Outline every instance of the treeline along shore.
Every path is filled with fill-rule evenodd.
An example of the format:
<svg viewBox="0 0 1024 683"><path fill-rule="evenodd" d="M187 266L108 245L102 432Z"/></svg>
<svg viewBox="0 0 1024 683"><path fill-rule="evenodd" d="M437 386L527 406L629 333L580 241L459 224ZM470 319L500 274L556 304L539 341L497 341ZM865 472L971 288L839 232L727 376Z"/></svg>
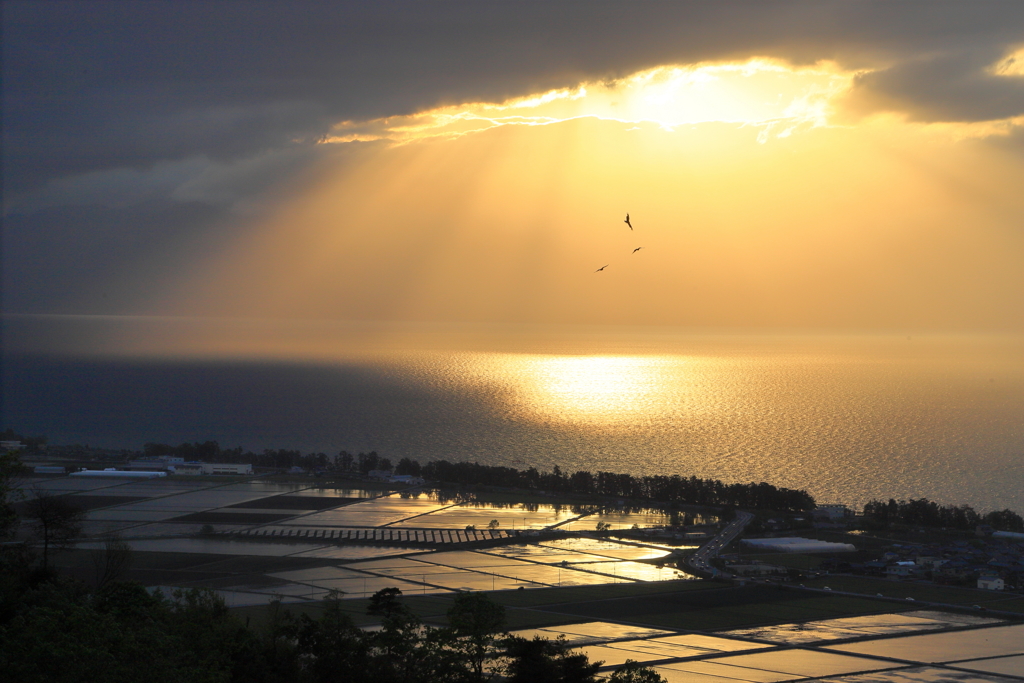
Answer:
<svg viewBox="0 0 1024 683"><path fill-rule="evenodd" d="M551 472L542 472L533 467L523 470L507 467L465 462L450 462L441 460L429 462L421 468L421 476L434 481L466 485L500 486L627 499L635 501L697 505L724 506L798 512L815 508L814 498L806 491L781 488L765 483L727 484L718 480L673 475L636 476L622 473L578 471L564 474L556 465Z"/></svg>
<svg viewBox="0 0 1024 683"><path fill-rule="evenodd" d="M725 483L719 480L677 475L639 476L621 473L579 471L568 473L556 466L550 471L466 462L432 461L421 465L417 460L402 458L396 463L374 452L353 454L343 450L335 455L286 449L266 449L258 453L240 448L222 448L216 440L175 445L146 443L142 451L98 449L80 445L48 446L45 436L23 436L9 429L0 434L5 440L21 440L31 451L71 458L86 458L100 454L125 458L172 456L201 461L250 464L257 468L284 469L295 467L325 474L366 474L375 470L420 476L431 481L458 486L488 486L623 499L637 504L723 506L789 512L805 512L815 507L815 498L805 490L781 488L767 483ZM864 522L880 528L896 524L965 530L986 524L996 530L1024 532L1024 517L1009 509L981 513L966 505L941 504L921 498L906 500L872 500L863 506Z"/></svg>
<svg viewBox="0 0 1024 683"><path fill-rule="evenodd" d="M638 476L624 473L578 471L565 473L557 465L550 471L466 462L432 461L422 465L416 460L403 458L393 465L390 459L379 456L376 452L353 454L343 450L333 457L323 453L303 454L298 450L268 449L258 454L238 448L223 448L215 441L178 444L146 443L142 452L125 453L126 458L172 456L201 461L250 464L258 468L286 469L296 467L326 474L367 473L377 470L419 476L434 482L464 486L491 486L623 499L638 503L677 504L709 506L725 506L795 512L802 512L815 508L815 499L807 491L783 488L766 483L725 483L719 480L677 475ZM69 447L50 447L49 452L75 454Z"/></svg>
<svg viewBox="0 0 1024 683"><path fill-rule="evenodd" d="M549 472L532 467L525 469L468 462L432 461L422 465L416 460L403 458L393 467L390 459L379 456L376 452L352 454L342 450L335 458L319 452L303 456L299 451L266 451L262 454L242 453L240 449L220 449L216 441L200 444L183 444L177 447L150 443L145 446L146 455L174 455L188 458L203 455L205 459L220 458L226 462L244 462L259 467L285 467L296 466L327 472L358 472L365 474L375 470L393 470L395 474L420 476L431 481L462 486L492 486L627 499L635 502L722 506L797 512L815 508L815 499L807 491L781 488L766 483L727 484L719 480L677 475L636 476L622 473L578 471L567 474L557 465Z"/></svg>

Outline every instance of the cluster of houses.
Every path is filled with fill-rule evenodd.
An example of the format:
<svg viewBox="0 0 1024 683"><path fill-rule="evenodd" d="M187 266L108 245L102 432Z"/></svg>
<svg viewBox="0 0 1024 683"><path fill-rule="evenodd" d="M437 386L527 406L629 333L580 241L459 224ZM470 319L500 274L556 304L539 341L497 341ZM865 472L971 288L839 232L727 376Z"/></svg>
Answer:
<svg viewBox="0 0 1024 683"><path fill-rule="evenodd" d="M959 540L946 543L896 544L877 560L862 563L846 562L836 558L825 560L820 567L824 569L859 574L882 576L895 580L910 579L928 580L947 585L975 585L981 589L1002 590L1024 586L1024 534L1008 532L987 533L975 540Z"/></svg>

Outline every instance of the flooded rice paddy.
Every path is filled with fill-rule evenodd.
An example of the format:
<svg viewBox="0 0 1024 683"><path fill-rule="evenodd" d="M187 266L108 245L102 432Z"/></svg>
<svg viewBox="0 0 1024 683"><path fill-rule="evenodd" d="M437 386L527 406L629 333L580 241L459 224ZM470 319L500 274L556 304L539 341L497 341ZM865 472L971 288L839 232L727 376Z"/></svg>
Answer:
<svg viewBox="0 0 1024 683"><path fill-rule="evenodd" d="M975 627L986 621L990 628L923 635L902 635L920 628L923 622L937 623L936 629L967 625L954 614L923 611L902 615L875 615L831 622L843 622L842 628L865 631L859 634L835 636L869 638L861 642L835 647L794 646L789 642L760 643L760 634L733 632L713 636L693 633L674 634L670 631L599 622L521 630L513 633L523 637L563 638L571 646L586 654L591 661L602 661L604 667L618 667L630 659L653 668L667 683L774 683L784 681L829 681L835 683L934 683L956 681L979 683L1010 683L1024 674L1024 625L1007 626L997 619L976 618ZM780 632L798 630L801 624L780 625ZM943 650L947 642L959 642L953 650Z"/></svg>
<svg viewBox="0 0 1024 683"><path fill-rule="evenodd" d="M51 478L27 481L25 495L65 495L86 510L84 550L101 550L112 533L129 542L142 562L136 576L152 589L169 593L188 587L213 588L231 606L257 606L276 599L289 605L321 600L329 595L364 598L385 587L396 587L407 595L650 582L695 578L677 570L668 556L678 548L653 542L623 542L583 535L557 539L539 533L548 528L590 532L598 521L620 528L676 523L662 513L647 511L588 511L553 505L500 505L454 501L434 493L398 494L362 489L339 489L260 481L220 482L214 478L139 480ZM598 621L515 631L521 637L563 638L594 661L602 661L605 672L631 659L652 667L669 683L767 683L816 680L837 683L1006 683L1024 678L1024 626L993 618L924 609L893 614L874 614L734 630L710 634Z"/></svg>
<svg viewBox="0 0 1024 683"><path fill-rule="evenodd" d="M294 571L254 571L232 586L226 577L213 586L231 605L252 604L275 599L318 600L334 590L346 597L365 597L385 587L398 586L404 593L431 594L471 590L494 590L645 582L695 578L677 569L658 563L675 549L669 546L610 541L583 537L544 541L539 532L573 525L594 526L594 510L549 504L499 504L461 501L433 491L388 492L365 489L320 487L262 481L224 481L211 478L171 478L140 481L109 478L83 480L63 477L27 481L27 495L65 495L86 511L82 550L102 550L106 538L116 535L126 540L136 552L184 556L209 555L212 563L230 557L279 558L283 561L328 563L332 566ZM618 528L665 523L665 514L640 511L605 513L595 517ZM153 571L151 584L167 588L203 585L186 572Z"/></svg>

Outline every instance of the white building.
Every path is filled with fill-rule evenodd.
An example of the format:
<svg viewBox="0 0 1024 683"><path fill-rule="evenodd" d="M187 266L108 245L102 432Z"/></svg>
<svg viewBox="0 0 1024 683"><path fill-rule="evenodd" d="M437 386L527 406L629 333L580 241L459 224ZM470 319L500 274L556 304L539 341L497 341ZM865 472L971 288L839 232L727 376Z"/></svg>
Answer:
<svg viewBox="0 0 1024 683"><path fill-rule="evenodd" d="M829 521L840 521L852 515L851 511L844 505L838 504L828 504L826 505L820 505L816 506L812 513L813 518L817 520L827 519Z"/></svg>
<svg viewBox="0 0 1024 683"><path fill-rule="evenodd" d="M917 573L917 565L911 561L900 561L886 566L886 575L890 578L898 578L909 577Z"/></svg>
<svg viewBox="0 0 1024 683"><path fill-rule="evenodd" d="M977 588L991 590L1004 590L1005 586L1004 580L998 576L986 575L978 578L977 583Z"/></svg>

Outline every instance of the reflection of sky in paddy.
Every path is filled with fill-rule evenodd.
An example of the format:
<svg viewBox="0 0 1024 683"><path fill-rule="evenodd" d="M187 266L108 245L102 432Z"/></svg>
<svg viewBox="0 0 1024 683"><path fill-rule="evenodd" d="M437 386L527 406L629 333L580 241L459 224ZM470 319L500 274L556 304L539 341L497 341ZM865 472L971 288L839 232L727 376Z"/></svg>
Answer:
<svg viewBox="0 0 1024 683"><path fill-rule="evenodd" d="M540 545L544 547L557 549L561 551L567 550L586 553L610 558L628 560L656 559L667 556L673 549L644 547L602 540L585 538L571 538L552 541L546 541ZM695 548L698 546L684 546L684 548Z"/></svg>
<svg viewBox="0 0 1024 683"><path fill-rule="evenodd" d="M731 652L755 649L764 649L772 646L747 641L696 634L684 634L657 638L648 642L657 643L667 643L696 649L724 652Z"/></svg>
<svg viewBox="0 0 1024 683"><path fill-rule="evenodd" d="M550 552L550 549L541 548L541 552L526 555L522 555L521 557L546 564L583 564L612 563L616 561L611 558L583 553L560 553L556 551ZM595 571L601 571L599 567L586 567Z"/></svg>
<svg viewBox="0 0 1024 683"><path fill-rule="evenodd" d="M915 610L917 611L888 615L877 615L873 617L861 617L857 619L878 619L880 624L887 623L886 618L891 617L899 618L912 617L940 621L956 625L977 625L992 624L1004 620L996 618L960 613L943 612L934 610Z"/></svg>
<svg viewBox="0 0 1024 683"><path fill-rule="evenodd" d="M828 678L829 683L1011 683L1010 679L999 676L956 671L931 667L915 667L893 671L886 671ZM676 683L668 679L670 683Z"/></svg>
<svg viewBox="0 0 1024 683"><path fill-rule="evenodd" d="M883 656L926 663L948 662L960 660L1005 655L1024 654L1024 624L955 632L907 636L881 640L830 646L832 650L869 655Z"/></svg>
<svg viewBox="0 0 1024 683"><path fill-rule="evenodd" d="M609 583L614 583L627 580L622 578L617 579L611 576L603 576L582 571L578 571L568 568L522 563L521 566L511 567L495 567L491 569L493 573L516 578L528 580L554 586L591 585Z"/></svg>
<svg viewBox="0 0 1024 683"><path fill-rule="evenodd" d="M501 558L491 558L492 562L472 564L472 552L450 552L418 556L420 561L407 558L390 563L385 561L354 564L351 568L387 576L400 577L412 581L421 581L425 577L426 582L459 589L488 590L506 588L516 588L520 585L535 587L542 584L549 586L591 585L616 582L614 577L597 575L565 568L554 567ZM469 559L470 563L460 564L464 559Z"/></svg>
<svg viewBox="0 0 1024 683"><path fill-rule="evenodd" d="M485 529L491 520L497 520L501 529L542 529L578 516L566 507L556 510L552 505L538 505L536 510L530 510L521 505L501 507L483 504L467 504L448 508L395 525L425 528L444 528L457 529L472 525L479 529Z"/></svg>
<svg viewBox="0 0 1024 683"><path fill-rule="evenodd" d="M659 629L632 626L607 622L587 622L578 624L519 630L512 632L516 636L528 639L532 639L537 636L554 640L560 636L565 636L566 642L573 646L626 638L644 638L668 634L673 632ZM649 641L629 641L627 642L644 643Z"/></svg>
<svg viewBox="0 0 1024 683"><path fill-rule="evenodd" d="M416 560L405 557L393 557L387 558L356 562L350 566L361 571L369 571L376 572L381 569L413 568L422 566L423 563ZM408 554L408 549L405 553Z"/></svg>
<svg viewBox="0 0 1024 683"><path fill-rule="evenodd" d="M669 643L656 640L633 640L631 641L617 642L608 644L608 647L617 648L643 653L660 658L674 658L698 656L712 654L714 651Z"/></svg>
<svg viewBox="0 0 1024 683"><path fill-rule="evenodd" d="M862 616L788 624L731 631L727 634L742 637L754 637L781 643L797 644L819 641L939 629L965 623L995 623L1001 620L981 617L966 617L974 621L965 622L956 615L949 615L939 612L922 611L909 614L891 614Z"/></svg>
<svg viewBox="0 0 1024 683"><path fill-rule="evenodd" d="M632 660L642 663L671 658L669 656L598 645L580 647L579 649L582 653L586 654L591 663L603 662L603 666L620 666L628 660Z"/></svg>
<svg viewBox="0 0 1024 683"><path fill-rule="evenodd" d="M345 560L355 560L384 557L391 555L403 555L409 552L408 548L373 546L342 545L344 546L319 546L309 550L292 553L293 557L310 557Z"/></svg>
<svg viewBox="0 0 1024 683"><path fill-rule="evenodd" d="M634 513L614 511L606 511L591 515L565 525L561 528L567 530L595 530L598 522L609 524L612 530L627 529L635 525L642 527L671 525L671 515L659 511Z"/></svg>
<svg viewBox="0 0 1024 683"><path fill-rule="evenodd" d="M234 483L217 487L217 490L254 492L265 496L288 495L296 495L320 497L370 498L385 495L385 491L354 488L312 487L308 484L292 483L280 483L264 481L250 481Z"/></svg>
<svg viewBox="0 0 1024 683"><path fill-rule="evenodd" d="M626 638L646 638L668 634L673 632L604 622L588 622L584 624L571 624L567 626L551 626L540 629L523 629L519 631L513 631L512 635L531 640L537 636L554 640L560 636L565 636L565 642L572 646L585 645ZM608 643L607 647L617 647L622 645L621 649L636 649L633 644L650 642L646 640L630 640L623 643ZM628 658L640 660L641 656L632 656ZM685 656L678 654L674 656Z"/></svg>
<svg viewBox="0 0 1024 683"><path fill-rule="evenodd" d="M374 573L386 576L405 576L410 577L423 576L433 574L439 574L450 573L454 571L472 571L465 569L441 565L436 565L424 562L420 562L415 565L407 565L400 567L384 567L373 569L365 569ZM361 565L359 569L363 569Z"/></svg>
<svg viewBox="0 0 1024 683"><path fill-rule="evenodd" d="M440 509L447 506L428 498L406 499L394 495L383 498L378 498L345 506L337 509L304 516L290 523L306 526L332 526L377 527L396 522L411 517Z"/></svg>
<svg viewBox="0 0 1024 683"><path fill-rule="evenodd" d="M485 554L547 564L543 569L546 573L555 568L576 569L607 575L607 578L589 577L585 579L573 578L588 584L607 582L616 582L623 579L645 581L657 581L698 578L671 567L661 567L651 564L629 561L616 561L614 556L663 557L667 551L587 539L567 539L540 545L512 545L488 549ZM595 548L595 554L580 552L566 552L565 545L581 548ZM564 576L561 584L566 585L566 580Z"/></svg>
<svg viewBox="0 0 1024 683"><path fill-rule="evenodd" d="M671 567L658 567L654 565L626 561L628 562L614 562L582 567L594 571L598 571L605 574L642 581L661 581L681 579L687 579L696 580L696 577Z"/></svg>
<svg viewBox="0 0 1024 683"><path fill-rule="evenodd" d="M469 572L451 571L447 573L431 574L426 576L427 583L455 590L481 591L498 590L510 590L522 587L527 589L547 587L521 578L506 577Z"/></svg>
<svg viewBox="0 0 1024 683"><path fill-rule="evenodd" d="M713 660L716 665L747 668L786 674L792 677L819 677L893 668L899 665L889 662L860 657L848 656L803 649L774 649L765 652L724 657ZM671 668L686 669L686 663Z"/></svg>
<svg viewBox="0 0 1024 683"><path fill-rule="evenodd" d="M290 495L296 495L318 497L366 498L374 498L384 495L385 492L372 490L344 488L335 489L333 488L306 488L301 490L291 492Z"/></svg>
<svg viewBox="0 0 1024 683"><path fill-rule="evenodd" d="M266 495L295 494L302 489L309 488L308 484L290 483L280 483L265 481L248 481L229 484L219 487L219 490L244 491L256 492Z"/></svg>
<svg viewBox="0 0 1024 683"><path fill-rule="evenodd" d="M548 630L570 634L606 639L639 638L668 634L673 632L660 629L648 628L605 622L585 622L566 626L548 627Z"/></svg>
<svg viewBox="0 0 1024 683"><path fill-rule="evenodd" d="M351 565L352 569L413 581L421 581L425 575L427 582L455 588L485 590L513 587L526 582L551 586L595 585L636 580L652 581L691 577L669 569L660 570L656 567L638 563L609 561L571 566L546 565L522 561L513 557L473 551L419 553L415 558L376 559ZM309 551L295 556L319 556L321 551ZM598 568L603 574L577 570ZM437 582L430 577L442 577Z"/></svg>
<svg viewBox="0 0 1024 683"><path fill-rule="evenodd" d="M545 563L558 563L568 558L570 562L586 562L613 561L609 557L584 553L571 553L541 545L508 545L483 551L490 555L522 559Z"/></svg>
<svg viewBox="0 0 1024 683"><path fill-rule="evenodd" d="M798 678L790 674L757 670L719 664L714 661L704 661L696 660L677 663L660 664L655 667L656 672L662 675L668 683L775 683L779 681L786 681Z"/></svg>
<svg viewBox="0 0 1024 683"><path fill-rule="evenodd" d="M460 568L489 567L514 564L519 561L508 557L491 555L483 552L465 551L452 551L448 552L440 552L429 556L429 562Z"/></svg>
<svg viewBox="0 0 1024 683"><path fill-rule="evenodd" d="M298 552L312 550L320 546L309 544L283 544L253 543L241 541L194 538L170 538L166 539L136 539L125 541L136 551L220 554L233 555L280 556L292 555ZM104 549L104 542L82 542L75 545L80 549Z"/></svg>
<svg viewBox="0 0 1024 683"><path fill-rule="evenodd" d="M968 662L961 662L957 664L958 667L990 673L1003 674L1024 678L1024 655L1017 655L1015 656Z"/></svg>
<svg viewBox="0 0 1024 683"><path fill-rule="evenodd" d="M590 636L567 634L552 629L537 628L512 631L510 634L530 640L537 636L551 640L555 640L561 635L566 635L565 642L572 646L597 642L603 639Z"/></svg>

